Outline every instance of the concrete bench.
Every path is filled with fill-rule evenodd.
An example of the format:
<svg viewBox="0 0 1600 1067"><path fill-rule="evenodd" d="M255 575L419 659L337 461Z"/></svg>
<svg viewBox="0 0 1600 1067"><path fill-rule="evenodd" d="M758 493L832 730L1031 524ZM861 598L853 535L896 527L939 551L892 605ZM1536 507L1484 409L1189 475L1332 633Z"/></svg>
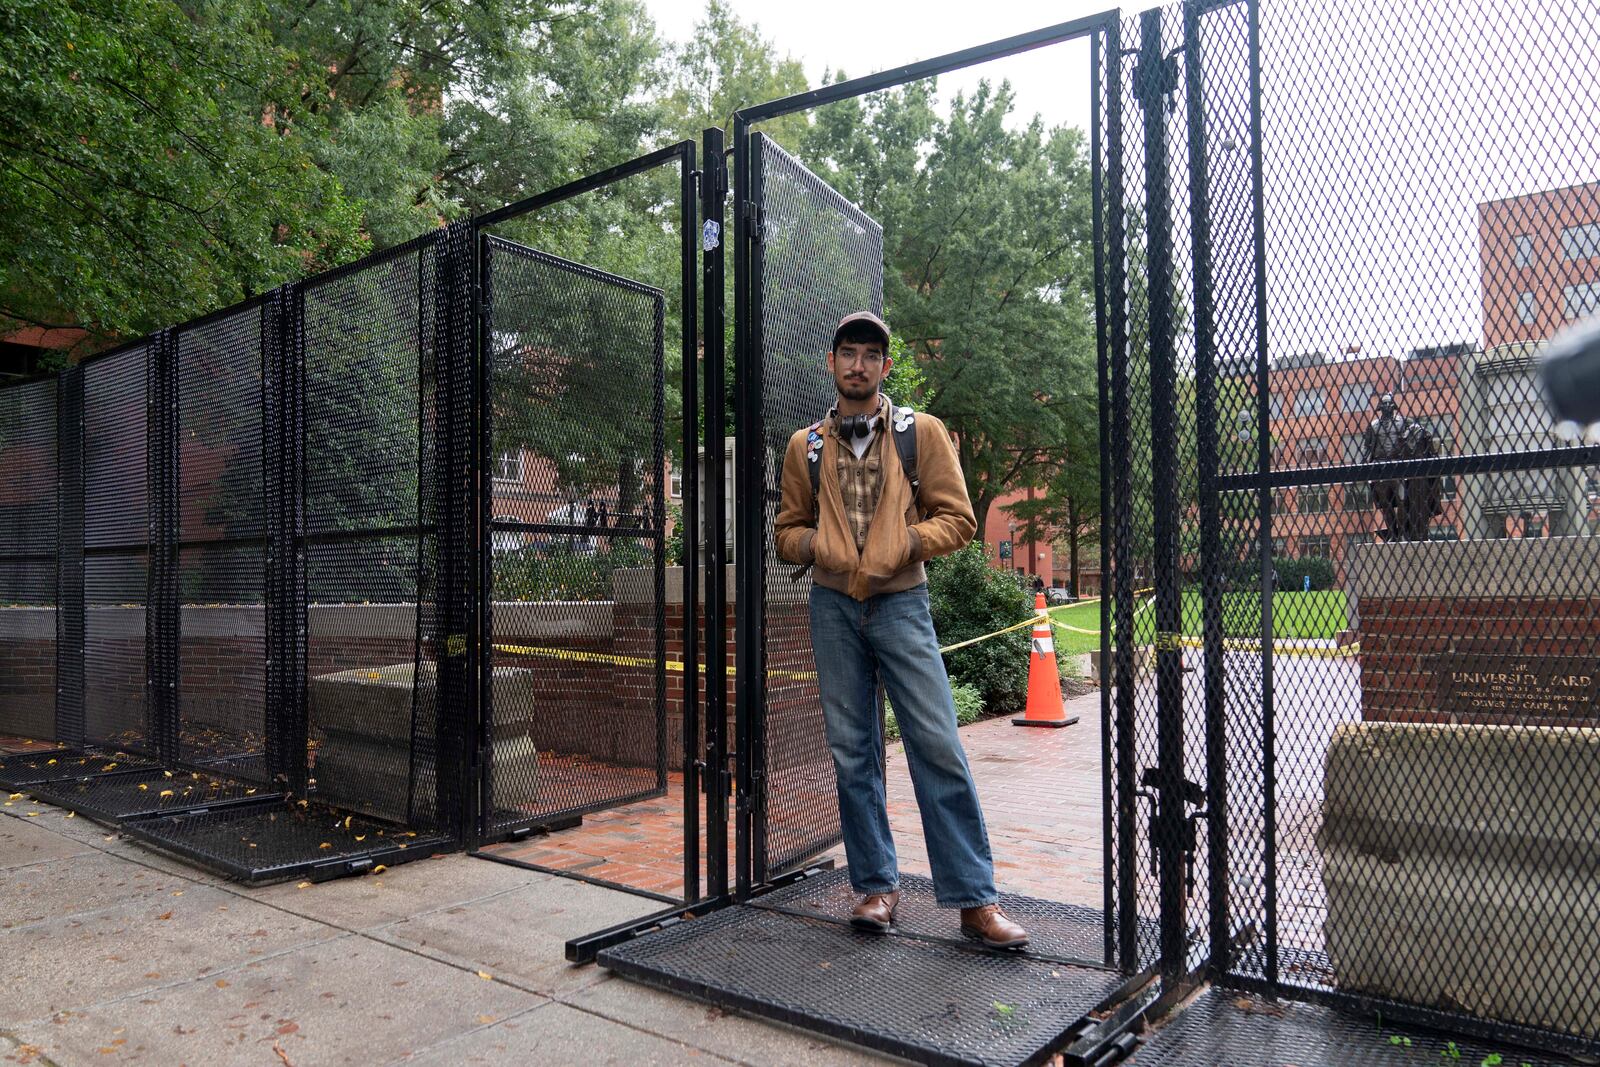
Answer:
<svg viewBox="0 0 1600 1067"><path fill-rule="evenodd" d="M335 672L313 678L308 687L308 714L316 746L314 775L318 797L337 805L401 824L408 822L411 791L413 664L405 663ZM497 807L515 810L533 805L537 793L538 755L532 735L534 700L532 671L502 666L494 669L493 698L497 712L492 751ZM432 716L432 693L436 674L434 664L425 663L416 682L425 690L426 716ZM432 766L419 767L419 779L432 780ZM419 758L430 761L433 757L419 753Z"/></svg>
<svg viewBox="0 0 1600 1067"><path fill-rule="evenodd" d="M1471 1013L1486 1018L1591 1035L1600 1030L1600 986L1594 982L1594 961L1600 958L1600 925L1593 914L1600 897L1600 730L1550 727L1463 726L1450 724L1368 722L1337 727L1326 755L1324 823L1319 834L1328 907L1324 931L1337 986L1342 989Z"/></svg>

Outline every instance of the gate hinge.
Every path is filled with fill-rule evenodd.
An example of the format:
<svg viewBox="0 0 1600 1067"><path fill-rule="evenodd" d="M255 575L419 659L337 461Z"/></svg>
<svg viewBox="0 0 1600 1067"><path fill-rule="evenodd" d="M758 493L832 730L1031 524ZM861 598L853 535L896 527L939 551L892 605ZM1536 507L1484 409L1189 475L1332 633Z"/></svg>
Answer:
<svg viewBox="0 0 1600 1067"><path fill-rule="evenodd" d="M753 241L761 242L763 236L762 233L763 213L759 204L753 201L745 201L742 208L748 234Z"/></svg>

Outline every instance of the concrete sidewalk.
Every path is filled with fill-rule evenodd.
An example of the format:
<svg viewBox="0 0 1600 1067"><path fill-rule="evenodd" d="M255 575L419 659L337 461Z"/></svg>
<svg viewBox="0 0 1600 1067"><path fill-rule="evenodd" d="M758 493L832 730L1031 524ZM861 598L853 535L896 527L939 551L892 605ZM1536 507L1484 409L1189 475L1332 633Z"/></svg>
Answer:
<svg viewBox="0 0 1600 1067"><path fill-rule="evenodd" d="M574 968L562 958L565 939L660 909L652 901L574 881L456 855L411 863L382 873L301 888L297 882L256 889L235 886L149 851L85 819L21 799L0 808L0 1063L303 1067L326 1064L785 1064L864 1064L889 1062L819 1037L729 1014L617 979L595 966Z"/></svg>

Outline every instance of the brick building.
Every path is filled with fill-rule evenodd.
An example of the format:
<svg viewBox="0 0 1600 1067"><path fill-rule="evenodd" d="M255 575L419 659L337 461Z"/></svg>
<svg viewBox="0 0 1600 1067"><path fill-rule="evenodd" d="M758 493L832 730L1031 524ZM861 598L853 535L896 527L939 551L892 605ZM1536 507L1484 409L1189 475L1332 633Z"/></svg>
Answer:
<svg viewBox="0 0 1600 1067"><path fill-rule="evenodd" d="M1519 342L1541 342L1579 316L1600 311L1600 181L1488 202L1477 206L1485 352L1492 354L1503 346Z"/></svg>
<svg viewBox="0 0 1600 1067"><path fill-rule="evenodd" d="M1476 448L1487 451L1520 450L1549 447L1552 441L1533 372L1538 351L1547 338L1579 317L1600 312L1600 183L1592 182L1479 204L1478 223L1484 351L1471 370L1472 408L1480 414L1473 428ZM1590 535L1600 532L1600 471L1575 468L1494 475L1473 486L1474 537Z"/></svg>

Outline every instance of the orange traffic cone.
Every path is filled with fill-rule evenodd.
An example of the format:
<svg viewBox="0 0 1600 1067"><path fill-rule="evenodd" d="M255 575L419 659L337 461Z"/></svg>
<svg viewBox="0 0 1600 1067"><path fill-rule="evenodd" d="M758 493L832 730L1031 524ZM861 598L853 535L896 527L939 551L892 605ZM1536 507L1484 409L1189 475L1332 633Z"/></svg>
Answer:
<svg viewBox="0 0 1600 1067"><path fill-rule="evenodd" d="M1013 725L1058 728L1068 726L1078 721L1077 717L1068 717L1064 710L1059 671L1054 650L1052 625L1046 611L1045 596L1040 592L1036 597L1035 609L1037 618L1032 634L1029 684L1026 714L1012 719Z"/></svg>

